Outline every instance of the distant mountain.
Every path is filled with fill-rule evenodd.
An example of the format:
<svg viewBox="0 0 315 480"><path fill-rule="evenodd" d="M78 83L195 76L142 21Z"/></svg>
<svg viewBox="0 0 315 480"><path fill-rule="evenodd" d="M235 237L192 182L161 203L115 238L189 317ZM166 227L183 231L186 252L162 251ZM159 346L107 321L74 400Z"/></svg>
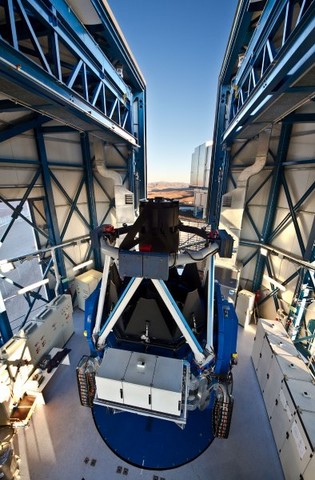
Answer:
<svg viewBox="0 0 315 480"><path fill-rule="evenodd" d="M180 182L152 182L148 184L148 198L163 197L169 199L177 200L181 203L192 205L193 204L194 198L194 193L192 188L190 188L188 183Z"/></svg>
<svg viewBox="0 0 315 480"><path fill-rule="evenodd" d="M168 182L162 181L160 182L149 182L148 185L148 191L156 190L173 189L178 189L189 188L189 183L179 182Z"/></svg>

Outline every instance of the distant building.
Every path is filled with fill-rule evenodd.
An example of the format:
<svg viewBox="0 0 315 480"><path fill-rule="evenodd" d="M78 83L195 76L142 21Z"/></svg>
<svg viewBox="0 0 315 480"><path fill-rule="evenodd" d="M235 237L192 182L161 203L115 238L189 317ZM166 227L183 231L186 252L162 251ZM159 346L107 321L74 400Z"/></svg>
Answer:
<svg viewBox="0 0 315 480"><path fill-rule="evenodd" d="M197 147L196 147L192 155L190 182L190 187L194 187L194 216L204 218L206 209L209 180L210 166L213 141L208 141Z"/></svg>

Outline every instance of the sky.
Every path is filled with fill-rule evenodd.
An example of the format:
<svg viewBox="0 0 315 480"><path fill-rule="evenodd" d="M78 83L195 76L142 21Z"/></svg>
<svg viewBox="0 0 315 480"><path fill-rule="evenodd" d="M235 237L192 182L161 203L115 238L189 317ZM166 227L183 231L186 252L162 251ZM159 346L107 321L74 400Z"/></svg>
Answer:
<svg viewBox="0 0 315 480"><path fill-rule="evenodd" d="M146 80L147 90L147 146L148 182L165 181L189 183L190 175L191 157L195 148L205 142L212 139L215 114L218 78L238 1L234 0L107 0Z"/></svg>

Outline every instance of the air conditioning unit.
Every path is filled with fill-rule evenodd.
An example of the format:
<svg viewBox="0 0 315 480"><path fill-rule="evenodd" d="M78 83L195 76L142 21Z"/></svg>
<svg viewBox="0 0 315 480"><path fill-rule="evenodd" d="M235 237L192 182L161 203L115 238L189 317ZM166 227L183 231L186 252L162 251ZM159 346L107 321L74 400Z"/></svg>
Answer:
<svg viewBox="0 0 315 480"><path fill-rule="evenodd" d="M117 226L119 227L125 224L133 224L135 220L134 193L122 186L116 184L115 189L115 200L116 216Z"/></svg>
<svg viewBox="0 0 315 480"><path fill-rule="evenodd" d="M77 294L78 306L81 310L85 310L85 301L96 288L102 276L102 273L92 269L80 275L75 278L76 290Z"/></svg>

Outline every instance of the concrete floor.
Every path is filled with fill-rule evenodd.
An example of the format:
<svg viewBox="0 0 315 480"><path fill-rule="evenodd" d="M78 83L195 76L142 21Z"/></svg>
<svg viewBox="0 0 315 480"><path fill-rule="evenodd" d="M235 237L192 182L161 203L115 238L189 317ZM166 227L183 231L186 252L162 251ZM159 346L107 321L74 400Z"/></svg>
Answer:
<svg viewBox="0 0 315 480"><path fill-rule="evenodd" d="M282 480L284 477L253 366L250 357L255 328L251 326L246 330L240 327L238 343L239 363L233 370L234 380L234 409L230 434L227 440L215 439L210 446L200 457L186 465L172 470L160 471L143 470L130 465L118 458L105 444L96 430L90 409L81 406L76 383L76 365L83 354L88 354L88 346L83 334L83 312L75 311L75 333L71 338L67 345L71 350L70 354L71 366L61 365L48 386L46 405L38 405L28 427L19 430L18 439L21 461L21 479L26 480L124 480L224 480Z"/></svg>

